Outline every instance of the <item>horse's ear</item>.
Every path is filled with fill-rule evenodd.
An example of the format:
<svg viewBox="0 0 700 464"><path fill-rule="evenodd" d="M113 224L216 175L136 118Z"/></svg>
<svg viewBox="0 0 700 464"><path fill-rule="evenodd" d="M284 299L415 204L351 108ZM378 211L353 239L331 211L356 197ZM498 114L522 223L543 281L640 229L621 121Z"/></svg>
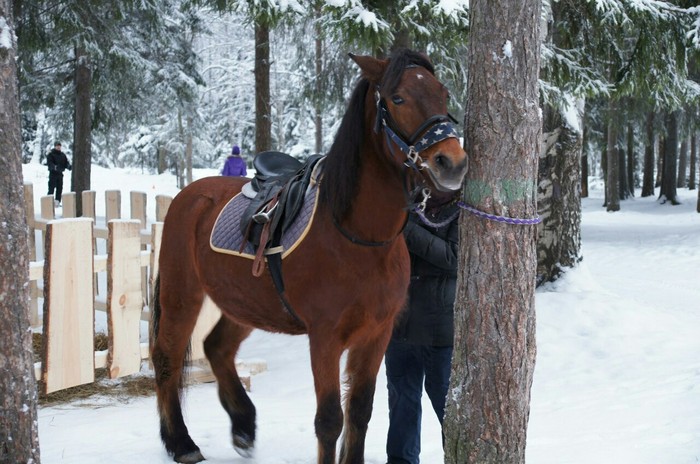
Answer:
<svg viewBox="0 0 700 464"><path fill-rule="evenodd" d="M355 61L360 68L363 76L372 82L377 82L381 80L388 64L388 60L383 60L377 59L371 56L356 55L351 53L349 55L352 60Z"/></svg>

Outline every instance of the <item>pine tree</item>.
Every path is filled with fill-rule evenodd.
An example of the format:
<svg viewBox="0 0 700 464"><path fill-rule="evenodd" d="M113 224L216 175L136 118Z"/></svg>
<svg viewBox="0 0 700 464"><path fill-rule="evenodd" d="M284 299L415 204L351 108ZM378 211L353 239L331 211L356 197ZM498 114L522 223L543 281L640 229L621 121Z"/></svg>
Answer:
<svg viewBox="0 0 700 464"><path fill-rule="evenodd" d="M19 101L17 84L16 45L12 7L10 0L0 0L0 128L0 149L4 155L0 159L0 230L3 238L0 242L0 320L0 393L0 463L40 463L37 406L37 394L32 355L32 333L29 329L29 255L21 163L21 143Z"/></svg>
<svg viewBox="0 0 700 464"><path fill-rule="evenodd" d="M445 462L451 464L523 463L524 458L531 389L535 358L535 325L534 298L536 263L536 230L532 226L503 223L467 214L462 216L460 227L460 260L455 308L455 339L450 386L444 423L445 443ZM470 70L466 133L470 158L470 168L465 181L465 201L481 211L501 216L529 218L536 216L536 196L537 160L540 149L540 125L538 83L540 55L540 0L528 0L518 3L477 0L470 3L470 35L468 65Z"/></svg>

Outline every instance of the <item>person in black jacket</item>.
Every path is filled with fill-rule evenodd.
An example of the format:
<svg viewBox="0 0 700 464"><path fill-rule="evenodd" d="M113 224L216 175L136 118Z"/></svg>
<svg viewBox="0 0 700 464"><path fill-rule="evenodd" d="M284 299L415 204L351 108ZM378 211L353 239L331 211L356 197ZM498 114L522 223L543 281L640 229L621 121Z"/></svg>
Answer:
<svg viewBox="0 0 700 464"><path fill-rule="evenodd" d="M454 331L453 312L456 287L458 256L458 239L459 193L433 192L422 217L414 212L410 214L404 233L411 260L411 279L406 309L399 315L385 356L389 409L389 427L386 447L388 464L419 464L421 421L421 399L424 385L438 419L442 425L450 374Z"/></svg>
<svg viewBox="0 0 700 464"><path fill-rule="evenodd" d="M66 155L61 150L61 142L56 142L53 149L49 153L47 156L47 164L49 172L48 195L54 195L55 190L55 201L57 206L60 205L62 196L63 184L63 172L67 169L71 171L72 167Z"/></svg>

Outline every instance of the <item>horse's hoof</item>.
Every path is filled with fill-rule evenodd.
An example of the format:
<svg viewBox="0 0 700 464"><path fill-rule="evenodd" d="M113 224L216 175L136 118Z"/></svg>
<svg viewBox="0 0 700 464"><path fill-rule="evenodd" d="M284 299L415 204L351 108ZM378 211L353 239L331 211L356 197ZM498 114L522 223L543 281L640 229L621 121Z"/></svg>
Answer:
<svg viewBox="0 0 700 464"><path fill-rule="evenodd" d="M252 458L254 454L254 440L252 440L246 435L233 435L233 446L236 452L241 456L245 458Z"/></svg>
<svg viewBox="0 0 700 464"><path fill-rule="evenodd" d="M194 464L205 460L205 459L199 450L191 452L174 457L174 461L178 463L189 464Z"/></svg>

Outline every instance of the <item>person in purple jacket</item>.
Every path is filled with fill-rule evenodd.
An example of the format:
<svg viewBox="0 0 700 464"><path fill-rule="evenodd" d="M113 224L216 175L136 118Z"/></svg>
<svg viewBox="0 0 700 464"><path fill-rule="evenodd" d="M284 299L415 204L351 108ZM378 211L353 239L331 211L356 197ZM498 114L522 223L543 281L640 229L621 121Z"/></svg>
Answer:
<svg viewBox="0 0 700 464"><path fill-rule="evenodd" d="M247 174L246 162L242 158L240 154L240 148L235 144L232 149L232 153L228 156L222 171L222 175L227 176L241 176L245 177Z"/></svg>

